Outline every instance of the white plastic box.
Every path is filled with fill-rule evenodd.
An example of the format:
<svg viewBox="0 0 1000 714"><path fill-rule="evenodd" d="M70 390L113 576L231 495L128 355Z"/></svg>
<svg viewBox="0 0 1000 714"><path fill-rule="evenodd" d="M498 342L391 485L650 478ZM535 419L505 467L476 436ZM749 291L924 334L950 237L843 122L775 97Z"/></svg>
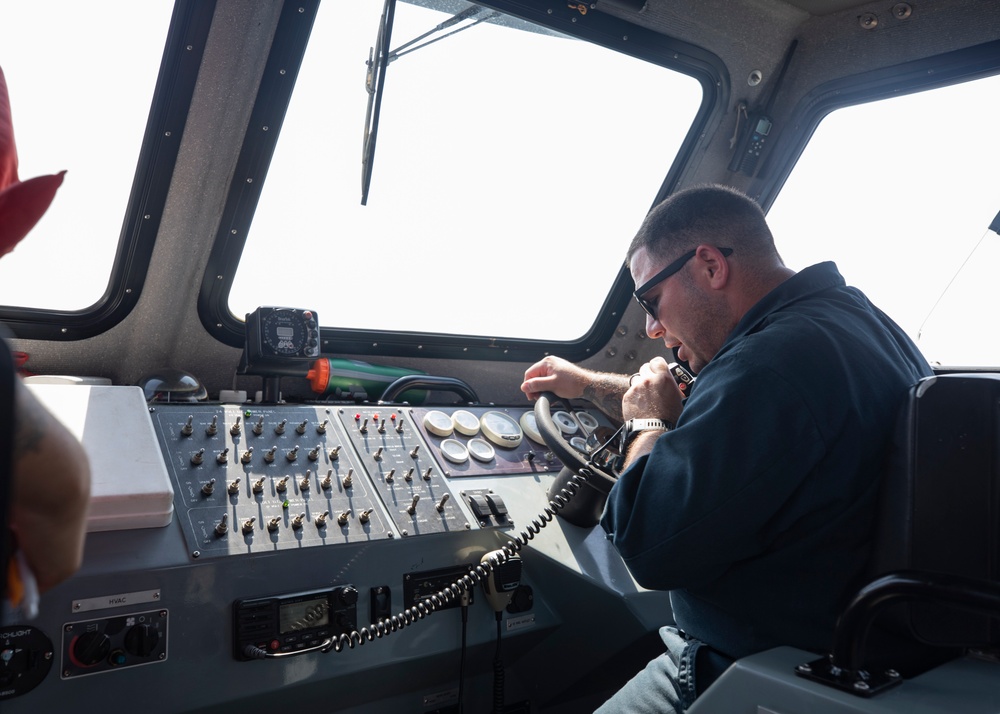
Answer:
<svg viewBox="0 0 1000 714"><path fill-rule="evenodd" d="M106 386L27 383L28 388L81 442L90 460L92 485L88 524L88 532L160 527L171 523L173 512L173 490L141 388L132 386Z"/></svg>

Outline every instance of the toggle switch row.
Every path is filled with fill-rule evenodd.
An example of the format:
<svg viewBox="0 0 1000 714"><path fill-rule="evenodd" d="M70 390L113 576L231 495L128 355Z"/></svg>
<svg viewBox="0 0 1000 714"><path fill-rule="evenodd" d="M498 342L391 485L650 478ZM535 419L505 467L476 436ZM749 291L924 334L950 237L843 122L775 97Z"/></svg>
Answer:
<svg viewBox="0 0 1000 714"><path fill-rule="evenodd" d="M333 519L329 511L325 511L312 519L312 523L317 530L324 530L330 521L334 519L341 528L348 528L354 515L352 509L339 512ZM294 532L303 529L307 523L307 517L305 511L288 518L288 525ZM253 534L257 529L257 520L254 516L242 520L239 524L238 530L244 535ZM224 537L230 530L228 513L224 513L214 528L214 532L217 537ZM270 533L276 533L281 529L284 518L280 517L270 517L263 526ZM367 508L357 513L357 521L362 525L369 524L374 508Z"/></svg>
<svg viewBox="0 0 1000 714"><path fill-rule="evenodd" d="M185 423L180 430L180 437L191 437L195 430L193 415L189 415ZM260 416L250 429L252 435L261 436L265 433L264 416ZM219 430L219 417L215 414L205 430L207 436L215 436ZM237 416L228 432L234 437L240 435L243 429L241 416ZM314 425L315 433L322 435L326 434L330 422L329 418ZM288 419L284 419L273 426L273 433L280 435L285 434L288 423ZM301 436L307 433L310 424L309 420L304 420L295 426L294 431Z"/></svg>
<svg viewBox="0 0 1000 714"><path fill-rule="evenodd" d="M333 469L329 469L325 477L319 481L319 487L324 491L330 491L333 487L334 474ZM252 494L263 494L269 477L263 476L252 482L251 488ZM238 478L227 483L226 490L229 495L238 496L243 486L242 479ZM299 491L303 492L311 490L312 472L307 470L304 475L298 482ZM275 491L279 494L284 494L288 489L288 483L292 477L289 474L274 482ZM354 482L354 471L352 467L340 480L343 489L352 489ZM214 477L202 484L201 491L204 496L210 496L214 493L217 481ZM315 477L319 479L318 472Z"/></svg>

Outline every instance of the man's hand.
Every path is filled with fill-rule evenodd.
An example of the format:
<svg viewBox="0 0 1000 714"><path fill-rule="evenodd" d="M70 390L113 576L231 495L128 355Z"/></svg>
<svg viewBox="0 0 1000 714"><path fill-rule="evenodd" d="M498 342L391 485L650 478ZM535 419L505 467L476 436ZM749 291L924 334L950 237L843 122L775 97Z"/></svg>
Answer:
<svg viewBox="0 0 1000 714"><path fill-rule="evenodd" d="M541 392L551 392L564 399L585 398L614 420L622 421L622 396L628 388L626 376L588 370L559 357L549 356L527 369L521 389L531 401L537 398Z"/></svg>
<svg viewBox="0 0 1000 714"><path fill-rule="evenodd" d="M586 388L593 380L593 373L559 357L549 356L527 369L520 389L530 400L534 400L543 392L551 392L560 397L568 399L581 398Z"/></svg>
<svg viewBox="0 0 1000 714"><path fill-rule="evenodd" d="M683 394L670 371L668 364L662 357L656 357L641 367L638 373L630 378L630 385L623 398L622 410L624 419L641 418L659 418L675 424L681 415Z"/></svg>

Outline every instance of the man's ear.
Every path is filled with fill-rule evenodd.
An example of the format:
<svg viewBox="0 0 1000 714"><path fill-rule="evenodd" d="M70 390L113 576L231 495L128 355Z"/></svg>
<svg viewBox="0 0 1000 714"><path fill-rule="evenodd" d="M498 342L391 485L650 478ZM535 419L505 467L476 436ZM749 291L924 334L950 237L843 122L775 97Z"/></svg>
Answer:
<svg viewBox="0 0 1000 714"><path fill-rule="evenodd" d="M726 286L730 278L730 271L728 263L720 251L714 246L703 244L696 247L696 257L710 288L718 290Z"/></svg>

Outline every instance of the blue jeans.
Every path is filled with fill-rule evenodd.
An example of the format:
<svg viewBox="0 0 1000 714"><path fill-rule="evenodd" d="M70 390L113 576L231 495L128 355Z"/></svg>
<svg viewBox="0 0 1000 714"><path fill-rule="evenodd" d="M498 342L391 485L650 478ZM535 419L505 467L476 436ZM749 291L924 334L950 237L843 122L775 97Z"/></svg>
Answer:
<svg viewBox="0 0 1000 714"><path fill-rule="evenodd" d="M665 626L658 631L667 651L652 661L597 710L594 714L683 714L703 690L723 672L730 662L722 655L709 649L701 642L688 636L671 626ZM704 668L701 681L696 683L696 663Z"/></svg>

